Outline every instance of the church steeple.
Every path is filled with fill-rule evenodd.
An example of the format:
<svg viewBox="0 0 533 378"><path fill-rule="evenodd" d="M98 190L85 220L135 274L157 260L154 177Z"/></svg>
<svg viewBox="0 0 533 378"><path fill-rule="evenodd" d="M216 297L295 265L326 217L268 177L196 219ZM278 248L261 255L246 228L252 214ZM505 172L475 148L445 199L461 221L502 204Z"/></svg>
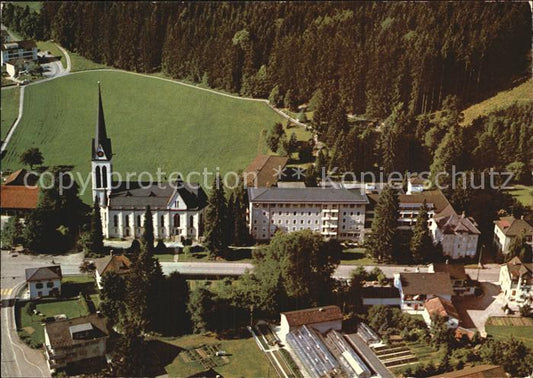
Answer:
<svg viewBox="0 0 533 378"><path fill-rule="evenodd" d="M98 102L97 117L95 137L93 140L93 147L92 152L93 160L111 160L112 155L111 142L107 136L101 92L100 83L98 81Z"/></svg>
<svg viewBox="0 0 533 378"><path fill-rule="evenodd" d="M107 207L107 198L111 191L112 187L112 166L111 162L112 156L111 141L107 136L101 95L100 82L98 82L98 105L95 138L93 138L91 146L92 150L92 182L93 200L97 200L101 207Z"/></svg>

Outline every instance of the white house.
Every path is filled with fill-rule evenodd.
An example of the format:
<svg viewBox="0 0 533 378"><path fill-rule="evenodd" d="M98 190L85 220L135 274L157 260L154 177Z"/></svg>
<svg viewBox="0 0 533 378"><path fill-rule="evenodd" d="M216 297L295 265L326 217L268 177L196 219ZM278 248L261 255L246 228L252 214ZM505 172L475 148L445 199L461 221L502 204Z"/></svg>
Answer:
<svg viewBox="0 0 533 378"><path fill-rule="evenodd" d="M142 234L146 207L150 205L153 221L155 238L169 240L198 239L202 233L202 218L207 202L207 197L201 185L186 183L179 178L171 182L148 182L130 181L116 182L112 181L112 150L111 141L107 136L101 94L99 85L98 96L98 112L95 137L91 143L92 155L92 191L93 199L99 203L101 212L103 234L105 238L115 238L130 239L139 238Z"/></svg>
<svg viewBox="0 0 533 378"><path fill-rule="evenodd" d="M90 359L94 359L99 357L104 358L107 350L107 339L110 333L106 318L96 314L92 314L87 316L65 320L61 320L45 324L44 330L45 344L45 354L47 363L52 373L55 369L67 367L69 364Z"/></svg>
<svg viewBox="0 0 533 378"><path fill-rule="evenodd" d="M100 258L95 259L95 276L97 285L99 289L102 289L102 283L101 285L102 276L107 273L112 272L122 275L129 273L131 264L131 262L126 256L122 255L112 255L111 255Z"/></svg>
<svg viewBox="0 0 533 378"><path fill-rule="evenodd" d="M37 61L38 59L38 49L36 43L32 40L25 40L21 41L6 42L2 46L1 64L3 65L8 62L13 61L19 59Z"/></svg>
<svg viewBox="0 0 533 378"><path fill-rule="evenodd" d="M476 256L479 236L481 232L477 229L477 225L473 219L465 216L466 214L458 215L454 212L447 215L433 217L429 222L429 227L431 231L433 239L435 243L441 243L444 255L448 256L453 259L463 258L467 257L472 258Z"/></svg>
<svg viewBox="0 0 533 378"><path fill-rule="evenodd" d="M521 217L519 220L511 215L506 217L502 217L493 223L495 224L494 231L494 242L500 253L507 254L509 251L509 247L514 239L524 234L527 243L531 246L533 246L533 227Z"/></svg>
<svg viewBox="0 0 533 378"><path fill-rule="evenodd" d="M61 293L61 283L62 275L61 268L58 264L53 266L51 266L36 268L29 268L25 270L26 280L30 294L30 299L52 296L59 296Z"/></svg>
<svg viewBox="0 0 533 378"><path fill-rule="evenodd" d="M365 206L368 202L365 194L359 189L329 188L317 187L296 188L262 187L260 188L248 188L249 206L248 220L250 234L257 240L270 240L277 231L286 232L300 231L306 229L314 231L328 238L343 240L363 241L365 217Z"/></svg>
<svg viewBox="0 0 533 378"><path fill-rule="evenodd" d="M532 288L533 284L533 262L523 262L517 257L515 257L506 263L501 265L499 279L499 283L506 299L511 302L517 303L519 306L527 303L531 304L533 301L533 292Z"/></svg>
<svg viewBox="0 0 533 378"><path fill-rule="evenodd" d="M460 322L460 318L457 310L451 301L444 299L440 297L434 297L427 300L424 305L424 311L421 313L427 325L430 326L432 322L432 318L435 316L443 317L447 324L448 328L452 328L454 329L458 327Z"/></svg>
<svg viewBox="0 0 533 378"><path fill-rule="evenodd" d="M420 312L424 311L424 304L426 300L437 296L450 301L453 294L453 289L449 273L440 272L438 273L394 273L394 286L400 291L401 307L402 310L414 312Z"/></svg>
<svg viewBox="0 0 533 378"><path fill-rule="evenodd" d="M331 329L339 331L342 329L343 314L338 306L325 306L323 307L319 307L293 311L285 312L281 313L280 333L283 338L290 332L304 325L311 327L322 333L324 333Z"/></svg>

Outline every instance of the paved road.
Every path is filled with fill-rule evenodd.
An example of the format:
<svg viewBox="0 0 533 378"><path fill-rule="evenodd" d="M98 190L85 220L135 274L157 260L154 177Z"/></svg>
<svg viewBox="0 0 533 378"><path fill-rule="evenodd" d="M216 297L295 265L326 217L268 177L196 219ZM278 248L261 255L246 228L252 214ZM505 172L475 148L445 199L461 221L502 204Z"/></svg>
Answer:
<svg viewBox="0 0 533 378"><path fill-rule="evenodd" d="M168 274L175 271L185 274L199 274L214 275L241 275L247 270L253 270L253 265L249 263L202 262L161 262L164 274ZM394 273L405 272L414 272L418 271L423 272L427 272L427 267L423 266L419 268L415 266L388 266L378 266L388 278L392 278ZM493 264L484 269L480 269L479 280L486 282L497 282L499 275L499 265ZM358 266L350 265L340 265L333 276L340 279L349 279L351 272ZM474 280L477 276L477 269L467 269L467 271ZM372 270L376 266L364 266L367 271Z"/></svg>
<svg viewBox="0 0 533 378"><path fill-rule="evenodd" d="M16 329L12 300L3 300L1 312L1 333L2 337L1 346L1 373L2 377L49 377L50 375L42 350L34 350L19 341ZM24 283L20 283L15 288L9 299L14 298L15 293ZM7 306L8 301L11 305Z"/></svg>

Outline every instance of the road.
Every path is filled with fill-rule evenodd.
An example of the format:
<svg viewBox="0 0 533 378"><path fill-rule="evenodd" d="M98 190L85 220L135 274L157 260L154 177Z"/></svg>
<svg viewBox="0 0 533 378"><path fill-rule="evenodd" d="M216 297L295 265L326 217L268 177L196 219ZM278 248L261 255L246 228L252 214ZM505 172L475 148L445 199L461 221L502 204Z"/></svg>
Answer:
<svg viewBox="0 0 533 378"><path fill-rule="evenodd" d="M161 262L163 273L168 274L174 271L177 271L183 274L196 275L242 275L247 270L253 270L253 265L249 263L235 263L213 262ZM386 265L382 266L378 266L384 273L387 277L392 278L394 273L405 272L414 272L418 271L423 272L427 272L427 267L423 266L419 268L415 266L393 266ZM497 282L499 275L499 265L495 264L490 264L485 269L481 269L479 275L479 280L485 282ZM354 265L340 265L333 276L339 279L348 279L352 271L358 267ZM466 269L466 271L474 280L477 276L477 269ZM377 266L365 266L365 268L368 272Z"/></svg>

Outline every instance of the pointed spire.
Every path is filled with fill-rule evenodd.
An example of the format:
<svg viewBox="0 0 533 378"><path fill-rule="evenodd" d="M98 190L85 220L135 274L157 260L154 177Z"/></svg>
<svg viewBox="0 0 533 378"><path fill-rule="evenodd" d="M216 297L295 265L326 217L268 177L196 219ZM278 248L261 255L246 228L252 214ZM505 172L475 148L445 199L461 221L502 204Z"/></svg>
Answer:
<svg viewBox="0 0 533 378"><path fill-rule="evenodd" d="M105 124L104 114L102 102L101 91L100 81L98 81L98 107L97 114L96 137L96 141L98 142L103 139L107 139L107 136Z"/></svg>
<svg viewBox="0 0 533 378"><path fill-rule="evenodd" d="M111 159L112 155L111 146L111 142L107 135L105 121L101 92L100 81L98 81L98 103L97 116L96 129L93 148L93 160L101 156L98 156L98 150L102 151L107 159Z"/></svg>

